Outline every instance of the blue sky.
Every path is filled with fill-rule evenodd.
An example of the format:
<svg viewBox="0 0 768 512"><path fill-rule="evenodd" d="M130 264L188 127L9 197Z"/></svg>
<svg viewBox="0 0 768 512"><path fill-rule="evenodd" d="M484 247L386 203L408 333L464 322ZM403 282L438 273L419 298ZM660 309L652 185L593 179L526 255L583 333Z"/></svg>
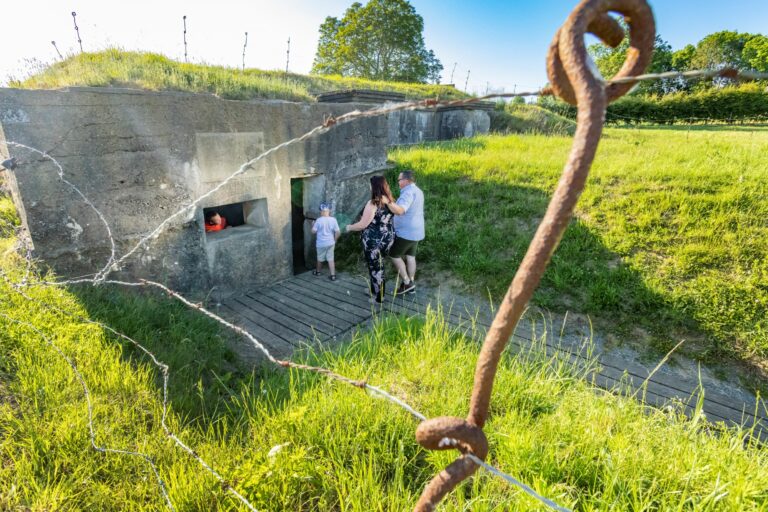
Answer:
<svg viewBox="0 0 768 512"><path fill-rule="evenodd" d="M291 71L305 73L309 71L316 48L318 27L326 15L341 16L352 0L210 1L188 0L136 0L132 2L105 0L5 0L3 8L3 50L0 54L0 81L23 74L32 68L24 59L36 59L46 64L57 57L50 40L55 40L63 54L78 51L70 11L77 11L84 49L91 50L114 46L160 52L175 58L183 58L181 15L188 15L189 54L191 61L240 66L244 32L250 32L245 65L265 69L283 69L285 64L287 38L291 38ZM468 90L481 93L487 90L525 90L538 88L546 82L544 63L547 45L577 0L502 1L410 0L424 20L426 46L434 50L444 66L443 82L448 84L455 63L453 82L462 90L469 70ZM768 0L651 0L660 35L678 49L712 32L725 29L768 34Z"/></svg>

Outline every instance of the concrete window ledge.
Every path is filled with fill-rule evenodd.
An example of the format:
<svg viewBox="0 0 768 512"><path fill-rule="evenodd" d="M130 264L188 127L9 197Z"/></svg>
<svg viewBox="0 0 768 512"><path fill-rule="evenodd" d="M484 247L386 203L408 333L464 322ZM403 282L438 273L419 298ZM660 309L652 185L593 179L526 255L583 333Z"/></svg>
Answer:
<svg viewBox="0 0 768 512"><path fill-rule="evenodd" d="M234 227L229 227L221 231L209 232L205 234L206 245L214 245L227 244L231 241L242 241L245 239L249 239L260 234L268 235L268 230L266 226L257 226L245 224Z"/></svg>

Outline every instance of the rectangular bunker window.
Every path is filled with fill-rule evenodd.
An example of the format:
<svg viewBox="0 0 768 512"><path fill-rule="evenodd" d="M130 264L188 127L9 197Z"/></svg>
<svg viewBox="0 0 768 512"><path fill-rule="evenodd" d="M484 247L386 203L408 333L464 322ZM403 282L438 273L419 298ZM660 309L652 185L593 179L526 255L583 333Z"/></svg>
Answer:
<svg viewBox="0 0 768 512"><path fill-rule="evenodd" d="M227 228L234 228L244 226L257 228L266 227L268 222L267 211L267 200L265 198L255 200L211 207L202 209L206 225L211 215L217 213L222 217L226 219L226 224Z"/></svg>

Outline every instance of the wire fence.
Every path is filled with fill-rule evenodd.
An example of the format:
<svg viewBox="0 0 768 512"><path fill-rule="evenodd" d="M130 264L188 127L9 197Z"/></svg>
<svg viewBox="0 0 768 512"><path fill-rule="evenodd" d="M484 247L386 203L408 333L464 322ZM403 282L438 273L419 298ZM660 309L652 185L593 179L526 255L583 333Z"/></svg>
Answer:
<svg viewBox="0 0 768 512"><path fill-rule="evenodd" d="M242 165L213 188L176 210L119 257L113 232L107 219L81 190L66 178L63 168L50 153L18 142L6 141L7 145L30 154L29 158L16 160L15 165L29 164L33 156L52 163L63 186L72 190L98 216L111 252L102 267L92 274L71 279L47 281L35 276L31 239L22 227L14 227L17 243L16 249L25 261L23 277L17 283L3 271L0 276L21 297L57 314L96 326L133 345L147 357L162 375L162 429L174 443L221 483L224 489L250 510L256 510L253 504L239 492L209 463L172 431L167 424L170 368L140 342L104 324L32 297L24 290L38 286L109 285L157 290L248 340L269 362L278 367L311 372L365 391L370 395L382 398L404 410L420 423L417 436L432 427L438 437L422 445L435 444L435 449L456 448L462 455L447 469L461 467L466 476L481 467L502 480L518 487L548 507L560 511L569 510L538 494L525 484L484 461L487 445L484 452L478 447L486 440L481 428L488 408L473 421L447 424L445 418L429 419L412 406L378 386L342 375L325 368L297 363L275 357L254 335L161 283L148 280L132 282L109 279L110 274L121 270L126 261L148 246L176 221L237 177L249 171L258 162L281 150L350 122L400 111L440 107L465 106L491 99L557 94L562 97L556 71L553 86L535 91L493 94L467 99L448 101L429 99L346 113L337 117L329 117L320 125L299 136L272 147ZM0 312L0 318L28 329L39 336L67 362L81 386L86 400L89 434L92 448L100 452L139 457L149 465L168 509L174 510L167 488L153 459L144 453L98 445L95 438L91 395L86 382L74 363L51 338L33 325ZM604 81L594 76L573 74L585 82L594 81L604 96L619 87L626 89L639 81L674 78L691 79L722 77L737 79L768 79L768 74L725 69L626 76ZM430 510L457 482L451 482L453 486L437 488L429 485L417 506L417 510ZM593 130L589 136L577 131L575 146L583 142L596 145L601 130ZM492 336L501 339L509 324L501 326L494 320L485 345ZM595 121L601 129L605 119L605 103L591 111L600 117ZM473 408L484 399L473 395ZM591 125L584 120L580 117L579 127ZM574 89L582 90L583 85L576 81ZM457 436L439 434L441 432L455 432ZM549 257L543 261L542 273ZM510 338L508 334L500 347ZM591 160L587 159L586 173ZM430 498L423 497L433 491ZM566 70L571 63L565 62Z"/></svg>
<svg viewBox="0 0 768 512"><path fill-rule="evenodd" d="M95 284L97 279L34 283L25 278L25 282L16 283L1 269L0 276L13 291L25 299L49 310L84 323L95 325L132 344L147 356L162 374L162 429L175 445L187 453L220 482L223 488L234 496L250 510L256 510L254 505L230 485L226 479L193 449L170 430L166 422L169 404L168 387L170 376L170 367L158 359L154 353L134 339L101 322L95 321L33 297L23 291L38 284L45 286L58 286L89 283ZM426 421L427 417L403 400L394 396L386 391L363 380L356 380L339 374L325 368L297 363L287 360L278 359L248 331L228 321L160 283L150 281L130 282L103 280L102 284L132 287L153 287L246 338L272 363L280 367L312 372L366 391L372 396L386 400L404 410L420 422ZM175 510L156 464L150 456L143 453L103 447L96 444L93 423L93 407L85 380L71 359L43 333L32 325L0 312L0 318L30 328L52 346L72 369L83 388L87 403L88 424L92 447L101 453L114 453L141 457L149 464L157 480L168 509ZM492 473L519 487L545 504L551 502L511 476L484 462L482 466ZM26 268L25 275L35 266L28 251L25 258ZM457 445L458 440L446 438L446 442L453 446ZM24 239L22 232L19 228L17 238ZM557 510L568 510L558 506Z"/></svg>

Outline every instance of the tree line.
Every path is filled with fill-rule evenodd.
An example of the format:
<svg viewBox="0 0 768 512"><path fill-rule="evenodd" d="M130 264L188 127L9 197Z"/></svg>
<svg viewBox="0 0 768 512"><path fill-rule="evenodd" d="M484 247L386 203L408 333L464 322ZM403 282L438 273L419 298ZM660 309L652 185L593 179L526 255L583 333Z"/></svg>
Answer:
<svg viewBox="0 0 768 512"><path fill-rule="evenodd" d="M705 36L696 45L690 44L679 50L672 51L671 45L659 35L656 36L652 60L647 73L659 73L673 71L685 71L701 69L714 69L733 68L742 71L768 72L768 37L761 34L742 33L734 31L720 31ZM714 80L697 82L679 79L670 79L647 82L640 84L637 89L637 93L642 94L663 95L704 89L713 86L720 86L732 83L729 79L719 78ZM629 44L627 36L617 48L610 48L600 43L590 45L589 52L601 73L607 79L616 74L624 62Z"/></svg>
<svg viewBox="0 0 768 512"><path fill-rule="evenodd" d="M370 0L365 4L354 2L340 18L328 16L319 28L320 35L312 72L318 74L358 77L386 81L419 82L439 82L443 66L432 50L427 49L423 38L424 20L407 0ZM664 79L639 83L632 93L608 107L608 121L690 122L694 120L737 121L764 119L768 111L768 94L764 86L744 85L726 77L707 80ZM768 72L768 36L727 30L708 34L695 45L690 44L676 51L660 35L656 36L649 73L730 68L746 71ZM626 38L614 49L598 43L589 46L588 50L602 75L607 78L615 75L624 63L630 42ZM540 105L567 117L575 118L575 108L553 98L544 97L539 100ZM627 24L620 18L620 22L628 35Z"/></svg>
<svg viewBox="0 0 768 512"><path fill-rule="evenodd" d="M641 122L662 123L714 121L727 122L764 121L768 119L768 88L765 82L741 84L732 79L718 78L703 80L688 80L677 78L640 82L633 92L608 106L606 121L616 123ZM696 45L690 44L679 50L672 52L671 45L660 36L656 36L652 60L647 73L732 68L742 71L768 72L768 37L762 34L743 33L735 31L720 31L705 36ZM588 50L602 76L607 79L615 75L624 63L629 44L627 37L614 49L599 43L588 46ZM571 119L576 117L576 108L552 97L541 97L538 105Z"/></svg>

